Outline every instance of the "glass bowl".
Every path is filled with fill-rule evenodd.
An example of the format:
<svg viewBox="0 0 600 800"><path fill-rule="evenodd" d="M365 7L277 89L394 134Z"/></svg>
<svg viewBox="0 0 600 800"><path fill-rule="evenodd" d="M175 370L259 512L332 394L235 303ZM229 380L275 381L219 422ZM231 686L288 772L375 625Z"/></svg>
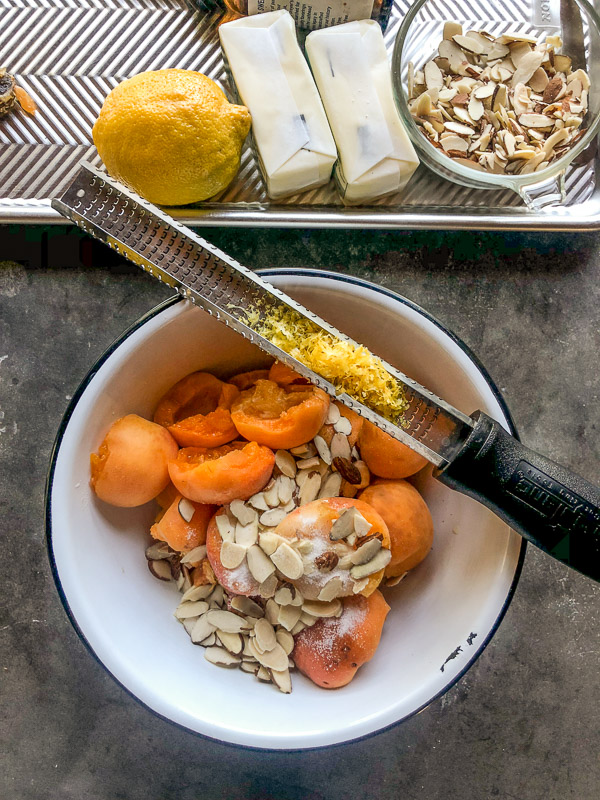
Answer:
<svg viewBox="0 0 600 800"><path fill-rule="evenodd" d="M536 211L563 202L565 198L564 175L569 164L589 148L595 147L600 125L600 16L587 0L527 0L517 5L504 0L483 0L475 6L463 6L461 11L458 3L445 0L416 0L404 18L397 35L392 56L392 79L396 104L407 131L419 154L421 161L437 174L458 184L477 189L509 188L518 194L529 208ZM437 54L445 21L461 22L464 32L471 30L486 31L497 38L506 33L535 37L539 42L549 35L559 34L564 43L561 52L572 58L573 69L583 68L590 78L587 115L584 121L587 131L566 153L542 170L523 175L502 174L480 171L458 163L434 146L423 133L412 117L408 106L407 83L409 61L418 69Z"/></svg>

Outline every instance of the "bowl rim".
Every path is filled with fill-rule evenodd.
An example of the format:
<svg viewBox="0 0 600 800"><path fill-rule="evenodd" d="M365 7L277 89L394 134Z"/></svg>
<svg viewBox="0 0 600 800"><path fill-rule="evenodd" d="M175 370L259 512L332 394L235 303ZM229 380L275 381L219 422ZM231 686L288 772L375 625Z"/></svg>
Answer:
<svg viewBox="0 0 600 800"><path fill-rule="evenodd" d="M160 713L135 695L104 663L94 650L77 621L63 589L54 554L52 520L52 495L53 481L60 447L70 420L81 397L98 371L116 350L133 334L155 317L185 299L179 295L174 295L161 302L140 317L112 342L109 346L97 359L81 381L68 404L60 423L51 452L47 475L44 500L46 549L53 579L64 610L78 637L92 657L129 697L154 715L179 729L195 736L227 746L251 751L291 753L331 749L366 740L392 729L420 713L441 697L458 682L480 657L497 631L511 603L522 572L527 546L526 540L522 537L514 574L504 601L488 634L479 647L461 670L439 691L419 707L397 720L378 729L340 742L302 747L276 748L257 745L238 744L194 730ZM457 344L480 371L503 412L512 435L519 439L514 421L502 394L484 366L467 345L454 333L427 311L414 302L394 291L367 280L331 271L311 268L265 268L257 271L261 276L320 277L369 289L388 297L417 312L438 328Z"/></svg>

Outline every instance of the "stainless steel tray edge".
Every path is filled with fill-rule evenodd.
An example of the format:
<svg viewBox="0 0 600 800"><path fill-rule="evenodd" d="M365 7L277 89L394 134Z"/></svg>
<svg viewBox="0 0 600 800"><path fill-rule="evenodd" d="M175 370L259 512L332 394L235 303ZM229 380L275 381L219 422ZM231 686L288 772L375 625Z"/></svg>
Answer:
<svg viewBox="0 0 600 800"><path fill-rule="evenodd" d="M215 204L204 208L167 209L177 221L192 227L241 227L246 228L269 227L300 229L470 230L495 231L593 232L600 230L600 215L596 209L588 216L573 217L567 214L532 213L519 208L492 214L486 212L463 214L453 212L432 214L430 208L413 208L410 213L392 212L386 209L347 209L342 212L332 208L292 209L288 206L262 208L242 207L238 204L227 206ZM51 208L50 201L0 201L0 224L32 224L49 225L70 224L66 219Z"/></svg>

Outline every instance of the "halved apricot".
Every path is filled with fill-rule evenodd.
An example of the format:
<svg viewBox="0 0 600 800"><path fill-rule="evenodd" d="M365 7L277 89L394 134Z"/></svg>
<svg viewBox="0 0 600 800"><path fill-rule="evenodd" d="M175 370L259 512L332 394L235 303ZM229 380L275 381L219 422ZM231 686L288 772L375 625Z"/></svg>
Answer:
<svg viewBox="0 0 600 800"><path fill-rule="evenodd" d="M240 391L233 384L225 383L209 373L197 372L187 376L174 385L161 399L154 414L154 421L166 427L182 447L217 447L236 439L237 433L232 422L229 409Z"/></svg>
<svg viewBox="0 0 600 800"><path fill-rule="evenodd" d="M311 627L305 628L296 636L292 657L299 670L320 687L331 689L347 685L353 678L359 668L373 657L378 646L386 616L390 608L380 591L376 590L368 598L361 595L343 598L343 614L338 618L321 618Z"/></svg>
<svg viewBox="0 0 600 800"><path fill-rule="evenodd" d="M248 389L255 385L258 380L264 380L269 378L269 370L265 369L258 369L241 373L240 373L228 379L228 382L234 385L240 392Z"/></svg>
<svg viewBox="0 0 600 800"><path fill-rule="evenodd" d="M385 570L385 578L397 577L414 568L424 559L431 549L433 538L433 521L429 510L424 500L415 487L404 480L379 480L362 491L359 498L375 508L386 522L390 535L392 558Z"/></svg>
<svg viewBox="0 0 600 800"><path fill-rule="evenodd" d="M112 505L123 507L135 507L150 501L166 488L169 482L167 462L176 456L178 447L170 433L162 427L135 414L129 414L119 419L112 424L97 452L90 455L91 471L90 484L99 498Z"/></svg>
<svg viewBox="0 0 600 800"><path fill-rule="evenodd" d="M208 523L217 509L214 505L195 503L178 494L159 520L151 528L150 532L153 538L166 542L173 550L185 553L205 543Z"/></svg>
<svg viewBox="0 0 600 800"><path fill-rule="evenodd" d="M379 477L393 479L405 478L414 474L424 467L428 462L425 458L407 446L392 437L367 420L365 420L360 432L358 444L362 458L372 472Z"/></svg>
<svg viewBox="0 0 600 800"><path fill-rule="evenodd" d="M196 447L182 448L173 459L169 460L168 469L172 482L183 496L195 502L222 505L234 499L247 499L260 490L267 484L271 476L275 461L274 453L269 449L254 442L241 442L237 441L214 449Z"/></svg>
<svg viewBox="0 0 600 800"><path fill-rule="evenodd" d="M300 445L312 440L323 424L329 407L329 397L325 392L315 386L290 386L285 388L270 380L259 380L254 387L241 393L232 405L231 414L233 422L241 436L274 449L286 449Z"/></svg>
<svg viewBox="0 0 600 800"><path fill-rule="evenodd" d="M281 386L300 385L309 385L311 382L282 362L276 360L270 368L268 378Z"/></svg>
<svg viewBox="0 0 600 800"><path fill-rule="evenodd" d="M225 568L222 563L220 555L222 543L222 538L216 523L216 516L227 513L222 509L210 520L207 531L207 556L216 578L226 591L232 594L251 596L259 595L259 584L250 572L245 558L239 566L233 569Z"/></svg>
<svg viewBox="0 0 600 800"><path fill-rule="evenodd" d="M179 493L170 480L165 489L158 494L155 498L159 506L163 510L168 509Z"/></svg>
<svg viewBox="0 0 600 800"><path fill-rule="evenodd" d="M343 569L338 566L339 560L352 553L352 549L344 540L333 542L330 537L331 530L334 523L347 509L356 508L371 527L363 535L357 544L367 537L376 536L381 539L383 548L389 549L390 545L389 533L385 522L380 514L366 502L356 499L336 497L315 500L300 507L289 513L275 529L276 534L287 539L310 539L312 544L312 550L306 558L310 560L311 571L306 570L300 578L291 581L307 599L316 600L320 592L333 577L339 578L340 586L337 596L353 595L355 585L347 568ZM384 570L381 569L369 576L368 582L362 592L366 597L374 592L384 576ZM330 568L323 568L323 558L333 558L335 564Z"/></svg>
<svg viewBox="0 0 600 800"><path fill-rule="evenodd" d="M347 437L351 448L357 443L364 419L351 409L342 403L333 400L333 405L335 405L339 411L341 416L348 420L351 426L351 430ZM333 424L324 424L319 433L329 446L336 432Z"/></svg>

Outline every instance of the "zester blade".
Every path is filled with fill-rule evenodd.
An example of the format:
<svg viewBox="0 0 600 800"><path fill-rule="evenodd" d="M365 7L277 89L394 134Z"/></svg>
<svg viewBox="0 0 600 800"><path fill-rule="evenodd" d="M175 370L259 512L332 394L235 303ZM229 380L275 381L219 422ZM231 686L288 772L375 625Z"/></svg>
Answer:
<svg viewBox="0 0 600 800"><path fill-rule="evenodd" d="M258 308L265 313L279 310L296 312L338 339L352 341L345 335L215 247L118 182L87 164L82 165L74 180L61 197L52 201L53 207L84 230L160 280L173 287L185 298L194 303L277 359L281 361L382 429L420 453L438 467L442 468L452 461L473 426L472 420L386 362L382 362L392 379L397 382L406 402L404 412L390 422L368 405L347 394L339 394L331 383L279 348L253 328L246 311Z"/></svg>

